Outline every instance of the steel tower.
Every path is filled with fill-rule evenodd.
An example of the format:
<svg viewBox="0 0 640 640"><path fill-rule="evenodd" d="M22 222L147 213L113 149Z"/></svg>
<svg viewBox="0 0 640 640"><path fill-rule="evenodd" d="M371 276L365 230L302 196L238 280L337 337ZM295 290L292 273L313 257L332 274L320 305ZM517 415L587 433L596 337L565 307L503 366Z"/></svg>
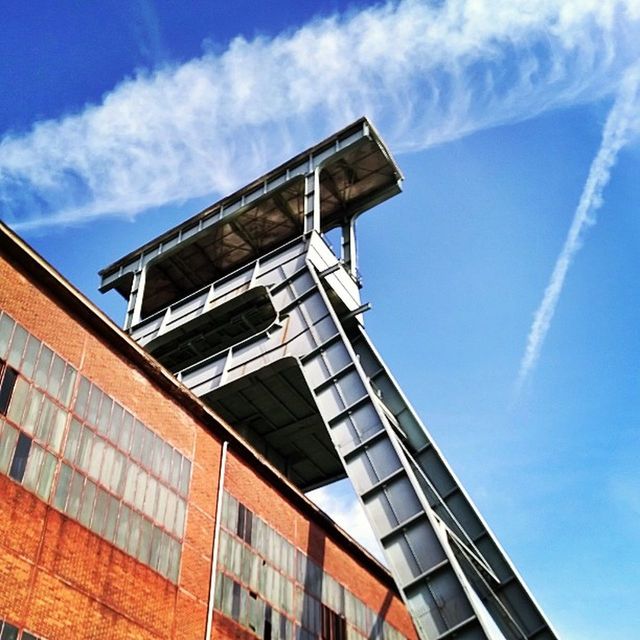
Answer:
<svg viewBox="0 0 640 640"><path fill-rule="evenodd" d="M364 117L101 271L101 291L115 289L129 301L124 328L198 396L230 423L295 484L305 491L348 476L360 500L422 639L552 639L557 637L519 575L469 498L367 336L362 319L364 311L356 266L355 221L358 215L399 192L402 174L370 123ZM322 234L334 228L341 228L341 257L336 256Z"/></svg>

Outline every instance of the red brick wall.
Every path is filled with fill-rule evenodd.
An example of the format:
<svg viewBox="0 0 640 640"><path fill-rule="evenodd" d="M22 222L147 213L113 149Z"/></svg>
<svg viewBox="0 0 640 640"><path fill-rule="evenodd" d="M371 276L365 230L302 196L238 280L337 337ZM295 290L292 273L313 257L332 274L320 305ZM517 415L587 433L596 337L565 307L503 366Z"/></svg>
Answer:
<svg viewBox="0 0 640 640"><path fill-rule="evenodd" d="M193 460L193 468L179 583L178 587L44 503L5 476L0 475L0 617L53 640L72 638L160 638L191 639L204 637L218 473L221 450L220 439L201 426L178 402L155 386L147 376L103 342L4 259L0 258L0 307L133 413L142 421ZM386 618L407 636L415 638L411 621L402 603L341 546L339 534L324 531L283 498L282 494L242 460L231 445L227 469L226 488L294 544L324 564L324 569L375 610L387 609ZM254 636L216 613L214 636L243 639Z"/></svg>

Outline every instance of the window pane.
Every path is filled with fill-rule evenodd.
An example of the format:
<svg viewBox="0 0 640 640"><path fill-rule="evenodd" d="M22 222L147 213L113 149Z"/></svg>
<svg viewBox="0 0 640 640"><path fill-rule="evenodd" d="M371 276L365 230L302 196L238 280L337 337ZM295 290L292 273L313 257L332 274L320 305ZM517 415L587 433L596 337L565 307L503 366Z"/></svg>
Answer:
<svg viewBox="0 0 640 640"><path fill-rule="evenodd" d="M58 453L60 452L66 421L67 413L60 408L56 407L51 420L51 428L49 436L49 442L52 448Z"/></svg>
<svg viewBox="0 0 640 640"><path fill-rule="evenodd" d="M158 488L158 483L153 477L149 476L148 478L146 494L145 493L143 508L144 513L150 517L153 517Z"/></svg>
<svg viewBox="0 0 640 640"><path fill-rule="evenodd" d="M42 388L46 388L48 379L48 375L53 353L46 345L42 345L42 347L35 372L34 381Z"/></svg>
<svg viewBox="0 0 640 640"><path fill-rule="evenodd" d="M53 503L55 507L63 512L69 490L69 486L72 474L71 468L67 464L62 464L59 473L56 491Z"/></svg>
<svg viewBox="0 0 640 640"><path fill-rule="evenodd" d="M164 525L168 531L172 531L174 525L176 508L177 496L171 491L169 491L167 499L167 509L165 514Z"/></svg>
<svg viewBox="0 0 640 640"><path fill-rule="evenodd" d="M25 329L19 325L16 324L9 352L6 360L8 365L18 368L22 359L22 356L28 335Z"/></svg>
<svg viewBox="0 0 640 640"><path fill-rule="evenodd" d="M170 483L173 487L177 489L179 485L180 469L182 458L181 454L176 450L174 450L172 456L172 465Z"/></svg>
<svg viewBox="0 0 640 640"><path fill-rule="evenodd" d="M114 457L112 465L112 474L109 483L110 489L119 495L122 495L124 490L125 470L125 457L118 451L114 449Z"/></svg>
<svg viewBox="0 0 640 640"><path fill-rule="evenodd" d="M139 472L139 468L135 465L129 461L127 464L127 472L124 493L124 498L128 503L133 504L135 495L135 491L137 483L137 477Z"/></svg>
<svg viewBox="0 0 640 640"><path fill-rule="evenodd" d="M118 500L112 496L109 496L108 501L108 509L103 536L108 540L112 542L115 534L119 504Z"/></svg>
<svg viewBox="0 0 640 640"><path fill-rule="evenodd" d="M187 495L190 481L191 463L187 458L183 458L180 475L180 491L183 495Z"/></svg>
<svg viewBox="0 0 640 640"><path fill-rule="evenodd" d="M71 421L70 427L65 446L64 457L68 460L75 461L76 452L80 438L82 426L74 417Z"/></svg>
<svg viewBox="0 0 640 640"><path fill-rule="evenodd" d="M136 557L138 545L140 537L140 533L141 519L140 515L134 512L131 512L130 517L129 538L127 546L127 552L132 556Z"/></svg>
<svg viewBox="0 0 640 640"><path fill-rule="evenodd" d="M150 557L151 547L152 525L147 519L141 519L140 536L140 542L139 542L137 558L143 563L148 564Z"/></svg>
<svg viewBox="0 0 640 640"><path fill-rule="evenodd" d="M121 504L119 517L117 525L117 531L115 543L120 548L124 550L127 548L129 529L129 523L132 512L125 504Z"/></svg>
<svg viewBox="0 0 640 640"><path fill-rule="evenodd" d="M0 359L5 359L7 350L15 322L6 314L2 314L0 321Z"/></svg>
<svg viewBox="0 0 640 640"><path fill-rule="evenodd" d="M93 442L93 447L89 463L89 473L94 479L98 480L103 459L103 454L105 446L105 442L99 437L95 435Z"/></svg>
<svg viewBox="0 0 640 640"><path fill-rule="evenodd" d="M32 386L26 405L26 410L22 419L22 428L30 434L35 432L37 422L43 398L44 397L42 393L33 387Z"/></svg>
<svg viewBox="0 0 640 640"><path fill-rule="evenodd" d="M97 422L98 431L104 434L108 433L111 413L113 403L112 399L105 395L103 397Z"/></svg>
<svg viewBox="0 0 640 640"><path fill-rule="evenodd" d="M115 454L115 449L106 442L104 446L103 461L99 478L101 483L109 488L111 484L111 476L113 469L113 465Z"/></svg>
<svg viewBox="0 0 640 640"><path fill-rule="evenodd" d="M5 622L3 627L2 632L1 640L17 640L18 636L18 628L10 624Z"/></svg>
<svg viewBox="0 0 640 640"><path fill-rule="evenodd" d="M91 455L91 451L93 436L92 432L87 427L83 427L76 461L79 467L87 472Z"/></svg>
<svg viewBox="0 0 640 640"><path fill-rule="evenodd" d="M44 451L39 445L30 446L30 449L22 480L24 487L31 491L35 491L40 470L44 457Z"/></svg>
<svg viewBox="0 0 640 640"><path fill-rule="evenodd" d="M65 407L69 407L76 375L76 370L71 365L67 365L65 371L64 379L59 392L58 398Z"/></svg>
<svg viewBox="0 0 640 640"><path fill-rule="evenodd" d="M23 478L29 453L31 448L32 439L23 433L19 433L13 460L8 474L14 479L21 483Z"/></svg>
<svg viewBox="0 0 640 640"><path fill-rule="evenodd" d="M176 514L176 518L174 528L174 532L177 536L182 537L183 532L184 528L185 512L185 503L182 499L178 498L177 501Z"/></svg>
<svg viewBox="0 0 640 640"><path fill-rule="evenodd" d="M83 376L81 376L78 388L78 391L75 403L75 412L82 418L86 417L87 403L89 393L90 389L90 384L87 379Z"/></svg>
<svg viewBox="0 0 640 640"><path fill-rule="evenodd" d="M91 522L91 528L96 534L101 534L105 523L108 507L108 494L102 489L98 487L96 494L95 506Z"/></svg>
<svg viewBox="0 0 640 640"><path fill-rule="evenodd" d="M87 421L91 424L95 426L97 419L100 401L102 397L102 393L96 386L92 385L89 398L87 413Z"/></svg>
<svg viewBox="0 0 640 640"><path fill-rule="evenodd" d="M26 347L21 371L26 377L31 378L33 377L34 370L41 344L39 340L30 334Z"/></svg>
<svg viewBox="0 0 640 640"><path fill-rule="evenodd" d="M56 410L55 404L45 396L42 402L42 406L35 436L42 442L48 442L52 424L52 417Z"/></svg>
<svg viewBox="0 0 640 640"><path fill-rule="evenodd" d="M17 372L10 368L4 367L4 373L0 379L0 414L6 414L16 381L17 377ZM0 374L2 374L1 370Z"/></svg>
<svg viewBox="0 0 640 640"><path fill-rule="evenodd" d="M23 377L17 377L11 397L11 400L7 414L7 417L17 424L21 424L22 417L26 403L30 386L28 382Z"/></svg>
<svg viewBox="0 0 640 640"><path fill-rule="evenodd" d="M129 452L132 429L133 421L133 416L129 413L125 411L123 417L121 429L118 435L118 443L124 452L128 453Z"/></svg>
<svg viewBox="0 0 640 640"><path fill-rule="evenodd" d="M7 423L5 423L4 428L0 437L0 472L6 474L8 471L18 437L18 430Z"/></svg>
<svg viewBox="0 0 640 640"><path fill-rule="evenodd" d="M154 518L158 523L163 523L166 510L167 500L168 496L170 492L166 487L162 485L158 485L158 498L156 504Z"/></svg>
<svg viewBox="0 0 640 640"><path fill-rule="evenodd" d="M52 396L57 397L61 386L64 374L65 363L58 355L54 355L50 371L47 389Z"/></svg>
<svg viewBox="0 0 640 640"><path fill-rule="evenodd" d="M77 472L74 472L70 487L69 496L66 507L66 511L69 516L76 518L79 509L82 491L85 479L83 475Z"/></svg>
<svg viewBox="0 0 640 640"><path fill-rule="evenodd" d="M51 453L45 452L44 460L41 471L37 489L36 491L40 498L48 502L56 466L56 458Z"/></svg>
<svg viewBox="0 0 640 640"><path fill-rule="evenodd" d="M143 511L144 499L147 484L148 476L146 472L140 469L137 480L136 492L134 500L134 504L138 510Z"/></svg>
<svg viewBox="0 0 640 640"><path fill-rule="evenodd" d="M78 516L78 520L85 526L89 526L90 521L93 509L93 505L96 492L96 485L88 479L85 484L85 488L82 497L80 509Z"/></svg>
<svg viewBox="0 0 640 640"><path fill-rule="evenodd" d="M145 427L143 430L142 444L141 455L141 462L147 469L151 469L152 458L153 452L153 443L154 435L152 431Z"/></svg>
<svg viewBox="0 0 640 640"><path fill-rule="evenodd" d="M111 416L109 432L109 436L112 441L116 443L118 442L118 437L120 433L122 426L123 413L123 409L118 403L114 402Z"/></svg>
<svg viewBox="0 0 640 640"><path fill-rule="evenodd" d="M136 460L140 460L140 456L141 452L145 429L144 425L140 422L136 420L134 424L134 429L131 450L131 454Z"/></svg>

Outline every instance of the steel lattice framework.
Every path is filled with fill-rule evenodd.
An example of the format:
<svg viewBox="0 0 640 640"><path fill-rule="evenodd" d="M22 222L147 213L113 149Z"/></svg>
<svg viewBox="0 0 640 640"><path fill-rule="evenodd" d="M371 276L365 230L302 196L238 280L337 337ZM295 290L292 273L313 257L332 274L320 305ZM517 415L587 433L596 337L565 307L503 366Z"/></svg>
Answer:
<svg viewBox="0 0 640 640"><path fill-rule="evenodd" d="M356 263L355 220L361 213L400 191L401 173L371 124L363 118L102 271L102 291L115 288L129 301L124 328L194 392L237 428L257 449L304 491L347 476L357 493L422 639L553 639L557 636L365 333ZM342 229L341 257L336 256L322 233L337 227Z"/></svg>

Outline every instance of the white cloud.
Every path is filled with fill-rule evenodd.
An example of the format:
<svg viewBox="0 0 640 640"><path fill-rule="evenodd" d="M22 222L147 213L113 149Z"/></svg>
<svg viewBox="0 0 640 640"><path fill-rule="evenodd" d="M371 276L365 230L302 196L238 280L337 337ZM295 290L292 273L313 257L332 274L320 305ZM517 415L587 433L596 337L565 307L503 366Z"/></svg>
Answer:
<svg viewBox="0 0 640 640"><path fill-rule="evenodd" d="M587 228L595 223L595 214L602 204L602 196L619 152L629 141L640 133L640 65L635 65L628 70L624 77L614 104L608 116L603 132L602 143L593 161L570 228L566 240L557 260L540 305L537 310L528 336L525 350L520 367L517 385L520 389L536 364L545 338L549 330L568 270L577 252L581 246L584 234Z"/></svg>
<svg viewBox="0 0 640 640"><path fill-rule="evenodd" d="M110 91L99 105L89 105L79 113L35 124L30 132L5 135L0 142L0 213L19 229L77 222L104 215L134 215L148 208L203 195L226 192L363 113L370 116L396 151L426 148L479 129L526 118L555 107L596 99L614 92L624 68L640 54L640 0L518 0L452 0L441 5L405 0L320 20L274 38L234 39L224 53L209 52L184 64L135 75Z"/></svg>
<svg viewBox="0 0 640 640"><path fill-rule="evenodd" d="M341 481L310 492L306 495L331 517L341 527L372 554L382 562L385 563L382 551L364 511L348 481Z"/></svg>

